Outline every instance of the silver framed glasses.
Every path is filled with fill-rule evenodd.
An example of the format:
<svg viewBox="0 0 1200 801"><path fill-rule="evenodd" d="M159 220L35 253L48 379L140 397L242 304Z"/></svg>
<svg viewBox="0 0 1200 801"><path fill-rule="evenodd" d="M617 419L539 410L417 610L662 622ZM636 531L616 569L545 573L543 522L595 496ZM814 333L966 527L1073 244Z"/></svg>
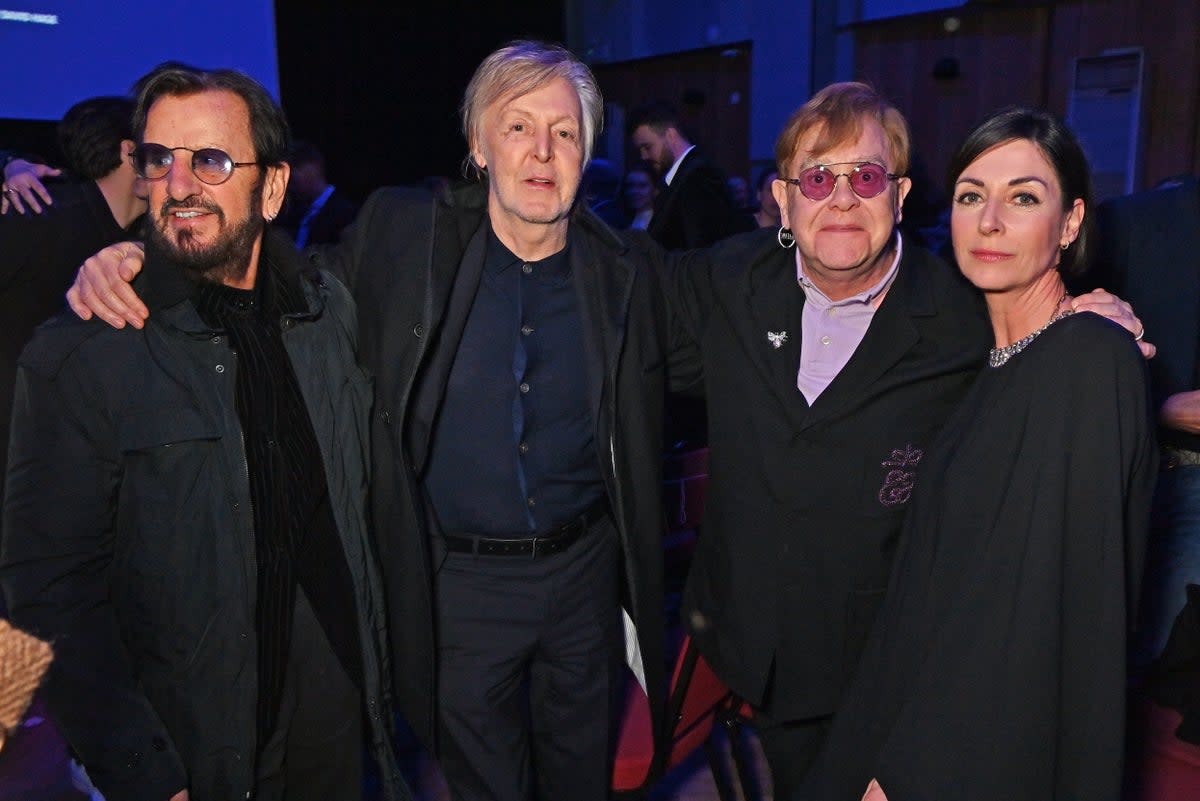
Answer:
<svg viewBox="0 0 1200 801"><path fill-rule="evenodd" d="M139 176L148 180L160 180L168 174L175 159L175 151L183 150L192 154L190 166L197 179L206 184L219 185L229 180L236 168L259 165L258 161L244 162L236 162L224 151L214 148L193 149L185 147L170 148L156 143L143 143L136 146L130 156L133 167Z"/></svg>
<svg viewBox="0 0 1200 801"><path fill-rule="evenodd" d="M882 193L890 181L904 177L903 175L890 173L882 164L868 162L846 162L816 165L803 170L797 178L779 178L784 182L798 187L802 194L811 200L818 201L828 198L833 192L838 178L846 176L851 189L859 198L868 199L875 197ZM829 168L850 166L854 168L846 172L835 172Z"/></svg>

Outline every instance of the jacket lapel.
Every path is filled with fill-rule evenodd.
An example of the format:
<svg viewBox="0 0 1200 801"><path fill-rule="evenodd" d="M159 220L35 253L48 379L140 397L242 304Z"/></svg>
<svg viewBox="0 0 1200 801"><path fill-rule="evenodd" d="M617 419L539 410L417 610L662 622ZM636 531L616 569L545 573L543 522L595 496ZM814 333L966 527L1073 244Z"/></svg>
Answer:
<svg viewBox="0 0 1200 801"><path fill-rule="evenodd" d="M435 236L430 259L425 314L426 335L430 343L423 356L423 365L418 369L411 412L407 425L410 453L415 470L420 474L425 464L432 429L473 301L477 292L485 260L488 226L482 224L482 215L441 213L435 221Z"/></svg>
<svg viewBox="0 0 1200 801"><path fill-rule="evenodd" d="M910 257L911 251L905 250L896 277L885 298L875 313L864 337L846 365L814 403L804 422L805 427L818 424L830 418L850 411L875 391L874 385L919 341L919 334L912 320L912 315L933 314L934 306L929 286Z"/></svg>
<svg viewBox="0 0 1200 801"><path fill-rule="evenodd" d="M601 403L604 396L606 380L615 387L618 360L623 346L629 305L633 290L634 272L624 255L626 247L605 228L592 238L581 234L578 228L592 223L585 216L588 212L577 212L572 221L569 260L584 327L584 339L587 358L588 388L594 418L598 432L605 430L601 425ZM596 241L613 244L614 252L597 252ZM596 443L607 451L606 443Z"/></svg>
<svg viewBox="0 0 1200 801"><path fill-rule="evenodd" d="M687 173L692 169L696 156L696 151L692 150L682 160L670 184L664 185L654 205L654 211L647 229L648 234L655 236L671 216L671 209L679 195L679 190Z"/></svg>
<svg viewBox="0 0 1200 801"><path fill-rule="evenodd" d="M763 260L747 272L746 305L750 327L748 334L748 348L753 361L789 415L799 421L808 404L796 386L801 346L801 320L804 298L797 281L794 250L781 250L773 243Z"/></svg>

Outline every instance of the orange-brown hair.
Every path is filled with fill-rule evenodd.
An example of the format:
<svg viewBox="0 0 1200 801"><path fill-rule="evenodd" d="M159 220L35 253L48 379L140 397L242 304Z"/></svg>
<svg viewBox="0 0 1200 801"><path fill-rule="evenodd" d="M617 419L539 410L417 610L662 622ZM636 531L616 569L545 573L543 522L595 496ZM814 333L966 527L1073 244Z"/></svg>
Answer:
<svg viewBox="0 0 1200 801"><path fill-rule="evenodd" d="M861 82L845 82L832 84L819 91L806 103L794 112L778 137L775 148L776 161L780 176L793 177L787 170L799 150L800 142L813 130L819 131L811 152L818 154L827 152L842 144L856 141L861 134L864 119L875 119L883 129L890 151L892 163L886 167L892 172L903 176L908 171L910 156L910 134L908 125L902 114L869 85Z"/></svg>

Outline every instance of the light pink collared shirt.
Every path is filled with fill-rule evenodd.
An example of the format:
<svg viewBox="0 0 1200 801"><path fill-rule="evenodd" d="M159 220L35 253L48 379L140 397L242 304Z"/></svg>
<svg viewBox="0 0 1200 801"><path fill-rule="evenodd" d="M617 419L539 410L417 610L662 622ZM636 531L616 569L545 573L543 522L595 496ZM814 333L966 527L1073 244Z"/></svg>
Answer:
<svg viewBox="0 0 1200 801"><path fill-rule="evenodd" d="M800 364L796 384L811 405L843 369L863 339L873 318L878 301L895 280L902 252L902 238L897 230L895 253L891 266L880 281L863 292L839 301L832 301L811 282L805 273L800 251L796 251L797 277L806 299L802 313L802 330Z"/></svg>

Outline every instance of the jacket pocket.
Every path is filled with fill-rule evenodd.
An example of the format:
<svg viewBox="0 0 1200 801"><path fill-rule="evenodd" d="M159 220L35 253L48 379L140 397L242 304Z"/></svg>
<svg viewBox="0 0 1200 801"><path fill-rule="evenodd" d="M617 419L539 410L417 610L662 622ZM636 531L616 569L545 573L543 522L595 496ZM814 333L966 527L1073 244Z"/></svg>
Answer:
<svg viewBox="0 0 1200 801"><path fill-rule="evenodd" d="M137 451L172 445L189 441L219 439L222 433L218 425L209 420L196 409L189 407L168 407L162 408L134 410L125 414L118 422L117 429L118 447L123 452Z"/></svg>

